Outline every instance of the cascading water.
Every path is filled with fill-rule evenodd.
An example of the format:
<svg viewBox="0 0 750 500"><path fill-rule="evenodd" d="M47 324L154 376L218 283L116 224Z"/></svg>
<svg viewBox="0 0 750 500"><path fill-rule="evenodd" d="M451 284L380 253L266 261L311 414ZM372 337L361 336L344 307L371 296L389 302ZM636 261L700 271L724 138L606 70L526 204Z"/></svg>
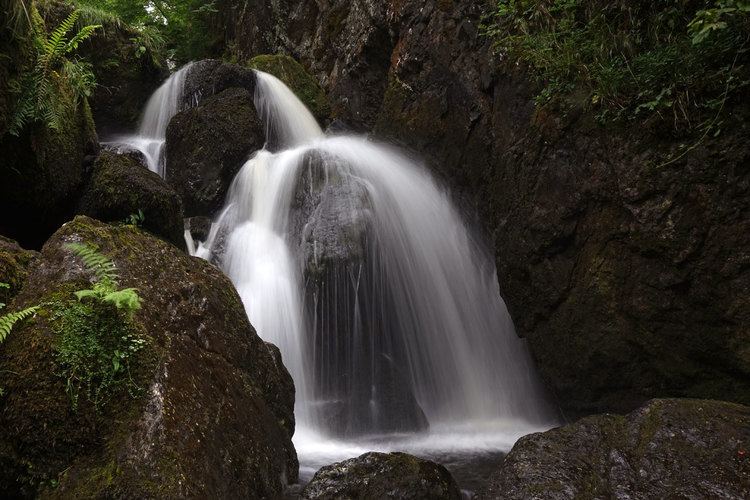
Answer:
<svg viewBox="0 0 750 500"><path fill-rule="evenodd" d="M295 444L304 470L371 449L401 448L414 451L509 448L520 435L552 425L555 417L546 404L524 344L517 337L499 291L494 264L445 194L425 169L394 149L359 137L325 137L310 113L288 88L272 76L257 71L255 105L267 127L267 150L258 151L244 166L232 184L224 210L213 225L207 241L199 244L194 253L218 263L235 283L259 335L278 346L297 386ZM346 440L355 436L370 443L361 447ZM426 430L430 431L393 438L394 433Z"/></svg>
<svg viewBox="0 0 750 500"><path fill-rule="evenodd" d="M183 91L186 78L193 63L189 63L173 74L152 94L146 106L140 122L138 132L133 135L117 136L103 143L104 145L120 151L136 150L142 153L150 170L165 178L165 166L164 149L167 127L170 121L183 105Z"/></svg>

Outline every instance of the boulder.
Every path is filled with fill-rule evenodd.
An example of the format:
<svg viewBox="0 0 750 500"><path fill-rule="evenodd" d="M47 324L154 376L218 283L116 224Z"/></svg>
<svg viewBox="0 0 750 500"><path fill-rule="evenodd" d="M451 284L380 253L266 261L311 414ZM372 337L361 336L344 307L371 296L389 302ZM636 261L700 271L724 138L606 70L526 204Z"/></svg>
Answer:
<svg viewBox="0 0 750 500"><path fill-rule="evenodd" d="M137 221L147 230L182 249L185 247L182 208L180 199L176 192L157 175L146 168L132 155L104 151L96 160L91 177L83 192L77 208L77 213L108 222L125 222L131 216L142 212L144 216L143 221Z"/></svg>
<svg viewBox="0 0 750 500"><path fill-rule="evenodd" d="M479 497L489 499L522 499L543 497L551 500L581 498L747 498L750 494L750 407L720 401L667 399L652 401L627 416L599 415L584 418L574 424L521 438L492 477L489 485Z"/></svg>
<svg viewBox="0 0 750 500"><path fill-rule="evenodd" d="M166 181L180 194L187 217L216 215L223 205L229 186L237 173L253 152L262 148L265 142L264 129L255 111L252 94L243 88L230 88L201 100L199 105L185 110L175 115L168 126L166 140Z"/></svg>
<svg viewBox="0 0 750 500"><path fill-rule="evenodd" d="M286 84L307 107L320 124L327 122L331 114L330 104L324 91L320 85L305 69L302 65L293 58L284 54L274 54L272 55L261 55L254 57L247 63L248 67L271 74Z"/></svg>
<svg viewBox="0 0 750 500"><path fill-rule="evenodd" d="M296 482L298 465L291 439L294 429L294 386L277 350L260 339L248 321L241 300L230 282L217 268L131 226L112 226L84 217L66 224L46 243L12 309L40 305L37 315L16 326L0 349L0 367L5 395L0 401L0 493L3 497L107 498L279 498L285 481ZM93 244L116 265L119 287L135 287L143 305L131 317L88 301L79 302L71 292L91 287L94 275L66 245L73 242ZM104 362L92 373L74 366L91 367L92 359L74 357L81 352L92 352L93 358ZM127 370L112 371L111 355L127 361ZM120 342L139 347L123 353L108 352ZM82 316L76 312L88 307L91 314Z"/></svg>
<svg viewBox="0 0 750 500"><path fill-rule="evenodd" d="M244 89L252 96L255 90L255 75L252 70L238 65L230 64L214 59L205 59L192 64L186 76L183 91L184 106L194 105L202 100L232 88L239 88Z"/></svg>
<svg viewBox="0 0 750 500"><path fill-rule="evenodd" d="M22 248L14 241L4 237L0 236L0 283L8 284L8 288L0 288L0 303L7 304L22 288L28 276L28 270L30 266L38 256L37 252L26 250Z"/></svg>
<svg viewBox="0 0 750 500"><path fill-rule="evenodd" d="M321 468L301 493L301 498L306 500L327 499L368 499L375 498L384 499L388 498L407 499L449 499L458 500L462 498L461 493L451 474L441 465L403 453L382 453L370 452L355 458Z"/></svg>
<svg viewBox="0 0 750 500"><path fill-rule="evenodd" d="M306 316L315 320L314 352L328 362L315 365L316 394L326 403L317 405L319 422L330 434L349 437L370 433L415 432L427 430L429 423L414 393L412 380L402 367L407 366L406 346L395 325L387 320L394 314L389 286L382 278L370 226L370 203L366 186L355 176L349 175L347 164L313 151L306 156L294 192L290 216L291 241L299 243L296 253L299 258L305 285Z"/></svg>

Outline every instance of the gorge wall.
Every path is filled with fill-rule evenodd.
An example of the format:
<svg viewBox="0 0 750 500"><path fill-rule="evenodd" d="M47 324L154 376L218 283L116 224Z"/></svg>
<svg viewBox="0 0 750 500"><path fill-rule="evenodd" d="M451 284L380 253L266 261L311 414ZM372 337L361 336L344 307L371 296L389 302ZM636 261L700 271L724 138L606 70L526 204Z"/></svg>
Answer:
<svg viewBox="0 0 750 500"><path fill-rule="evenodd" d="M331 102L331 125L337 129L368 131L418 152L445 179L462 202L475 210L495 251L501 291L513 315L520 336L527 338L542 374L561 406L572 414L604 410L628 411L652 396L690 396L750 402L750 357L743 328L750 316L750 255L737 249L749 248L748 212L750 208L746 113L739 106L720 136L705 140L682 157L675 155L682 143L699 139L675 139L656 126L627 125L603 130L583 108L562 114L534 107L534 86L521 68L493 52L479 25L492 3L436 0L256 2L232 0L221 5L229 45L240 62L265 53L286 53L299 60L324 87Z"/></svg>

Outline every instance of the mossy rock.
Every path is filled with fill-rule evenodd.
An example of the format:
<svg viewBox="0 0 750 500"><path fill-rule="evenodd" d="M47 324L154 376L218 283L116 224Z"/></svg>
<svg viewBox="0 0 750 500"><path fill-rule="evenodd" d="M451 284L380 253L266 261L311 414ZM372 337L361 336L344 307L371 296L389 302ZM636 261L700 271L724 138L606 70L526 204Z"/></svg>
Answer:
<svg viewBox="0 0 750 500"><path fill-rule="evenodd" d="M750 494L750 460L746 454L750 443L750 407L713 400L668 399L653 400L627 416L601 415L587 417L571 425L524 437L518 441L479 498L527 499L541 496L551 499L590 498L747 498Z"/></svg>
<svg viewBox="0 0 750 500"><path fill-rule="evenodd" d="M264 144L264 130L254 108L252 94L243 88L232 87L202 100L198 106L187 109L175 115L169 124L166 136L166 180L179 194L183 202L186 217L216 215L223 205L230 186L236 175L252 153L262 148Z"/></svg>
<svg viewBox="0 0 750 500"><path fill-rule="evenodd" d="M12 297L20 291L28 276L28 269L34 260L38 257L38 253L33 251L29 251L22 248L14 241L0 236L0 283L8 284L8 288L0 288L0 303L8 303Z"/></svg>
<svg viewBox="0 0 750 500"><path fill-rule="evenodd" d="M331 112L330 103L323 89L317 81L307 72L303 66L290 56L282 54L275 54L271 55L260 55L253 58L247 63L248 67L268 73L278 78L286 84L309 109L319 122L324 123L329 119Z"/></svg>
<svg viewBox="0 0 750 500"><path fill-rule="evenodd" d="M76 212L106 222L123 222L132 215L142 212L144 216L143 227L154 234L182 249L185 248L182 204L179 196L169 185L156 174L143 167L133 156L105 151L96 160L91 177L81 196Z"/></svg>
<svg viewBox="0 0 750 500"><path fill-rule="evenodd" d="M301 498L307 500L330 499L358 499L383 498L453 500L462 498L461 493L451 474L442 465L403 453L382 453L370 452L357 457L321 468L302 492Z"/></svg>
<svg viewBox="0 0 750 500"><path fill-rule="evenodd" d="M295 482L298 467L291 437L294 431L294 390L291 378L282 365L277 352L259 338L248 321L241 300L230 282L219 270L203 260L187 256L174 247L132 226L112 226L84 217L76 217L49 240L31 269L26 283L11 305L12 310L42 304L36 316L18 325L0 348L0 367L5 394L0 403L0 495L6 497L103 498L264 498L281 496L283 477ZM55 312L75 302L74 291L91 287L93 275L66 245L74 242L95 244L117 267L120 287L136 287L143 303L131 320L131 329L147 342L132 358L130 375L139 392L115 388L104 406L97 409L87 398L80 398L77 406L72 405L59 361L60 330Z"/></svg>

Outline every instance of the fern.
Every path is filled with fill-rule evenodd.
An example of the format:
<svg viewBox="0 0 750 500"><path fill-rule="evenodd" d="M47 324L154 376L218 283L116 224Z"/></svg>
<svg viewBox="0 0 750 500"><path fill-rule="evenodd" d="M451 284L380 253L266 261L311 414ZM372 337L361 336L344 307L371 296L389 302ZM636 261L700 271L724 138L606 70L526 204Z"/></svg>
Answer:
<svg viewBox="0 0 750 500"><path fill-rule="evenodd" d="M21 311L9 313L1 317L0 318L0 343L4 342L7 337L17 323L33 315L39 308L39 306L32 306Z"/></svg>
<svg viewBox="0 0 750 500"><path fill-rule="evenodd" d="M118 285L119 277L116 266L111 260L101 253L95 245L78 243L70 243L65 246L79 257L87 269L95 274L98 282L106 285L110 285L113 289Z"/></svg>
<svg viewBox="0 0 750 500"><path fill-rule="evenodd" d="M18 136L25 125L40 120L50 129L59 130L64 126L63 120L69 110L78 106L82 99L88 96L95 83L91 66L76 60L70 60L65 57L73 52L101 26L97 25L84 26L69 39L69 34L74 27L80 15L78 10L73 11L50 35L46 34L44 23L36 8L31 5L31 25L34 35L33 40L36 51L36 58L33 69L17 81L11 83L10 90L19 96L8 130L13 135ZM67 87L73 88L73 99L66 98L65 91Z"/></svg>
<svg viewBox="0 0 750 500"><path fill-rule="evenodd" d="M119 278L115 264L108 258L99 252L96 246L88 244L70 243L65 246L78 256L89 270L95 274L97 281L92 288L74 292L79 301L90 298L102 303L111 305L129 315L141 308L141 300L135 288L129 288L118 290Z"/></svg>

